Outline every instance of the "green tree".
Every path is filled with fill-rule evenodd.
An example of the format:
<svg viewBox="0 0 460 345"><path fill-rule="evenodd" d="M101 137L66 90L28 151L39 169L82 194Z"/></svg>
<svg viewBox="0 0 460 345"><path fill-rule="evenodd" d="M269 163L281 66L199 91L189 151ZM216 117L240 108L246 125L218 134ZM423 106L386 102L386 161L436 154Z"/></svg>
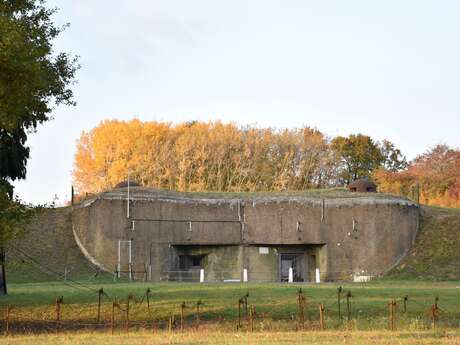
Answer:
<svg viewBox="0 0 460 345"><path fill-rule="evenodd" d="M403 170L407 168L408 164L405 156L403 156L400 150L396 148L394 144L387 140L383 140L379 146L383 157L383 168L388 171L395 172Z"/></svg>
<svg viewBox="0 0 460 345"><path fill-rule="evenodd" d="M345 183L362 178L369 178L374 170L382 166L385 159L380 148L378 143L374 142L371 137L360 134L353 134L348 137L339 136L333 139L331 143L331 148L341 157L341 168L340 179Z"/></svg>
<svg viewBox="0 0 460 345"><path fill-rule="evenodd" d="M43 0L0 0L0 232L0 246L17 233L28 213L28 209L13 198L12 181L25 178L27 161L29 157L29 149L26 144L28 134L35 131L38 125L49 120L53 107L60 104L74 105L72 91L69 87L72 83L78 67L77 58L65 53L56 53L53 49L53 41L65 27L57 27L50 18L56 10L46 8Z"/></svg>
<svg viewBox="0 0 460 345"><path fill-rule="evenodd" d="M375 142L371 137L360 134L353 134L347 137L338 136L331 141L331 148L340 158L340 178L341 182L348 183L354 180L364 178L370 178L374 172L378 169L385 171L396 172L407 168L407 161L400 151L394 144L387 140L380 142Z"/></svg>

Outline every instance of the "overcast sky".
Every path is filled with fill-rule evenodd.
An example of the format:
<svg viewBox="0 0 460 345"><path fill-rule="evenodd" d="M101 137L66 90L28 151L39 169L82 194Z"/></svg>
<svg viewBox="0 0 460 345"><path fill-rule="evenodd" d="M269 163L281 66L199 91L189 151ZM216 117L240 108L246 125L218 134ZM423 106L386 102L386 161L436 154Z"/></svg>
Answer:
<svg viewBox="0 0 460 345"><path fill-rule="evenodd" d="M54 120L39 127L38 132L30 136L31 156L28 165L27 180L16 183L16 193L25 201L36 203L50 202L56 194L61 202L69 199L76 142L83 130L88 131L104 119L181 121L192 120L219 120L281 128L307 125L315 127L330 136L361 132L380 140L385 138L391 140L411 159L439 142L460 147L460 101L459 92L460 70L460 1L342 1L268 1L132 0L128 1L78 0L52 0L47 5L61 8L54 18L59 25L70 21L70 26L56 42L56 51L66 51L79 55L82 67L77 76L78 84L74 85L76 108L60 107L53 112Z"/></svg>

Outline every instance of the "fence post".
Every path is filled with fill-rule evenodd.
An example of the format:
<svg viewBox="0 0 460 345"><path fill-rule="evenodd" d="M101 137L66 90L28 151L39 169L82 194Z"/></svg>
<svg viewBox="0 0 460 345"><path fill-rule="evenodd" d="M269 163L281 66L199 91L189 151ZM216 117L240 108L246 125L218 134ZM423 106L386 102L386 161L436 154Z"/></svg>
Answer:
<svg viewBox="0 0 460 345"><path fill-rule="evenodd" d="M196 305L196 328L198 329L200 325L200 306L203 304L201 300L199 300Z"/></svg>
<svg viewBox="0 0 460 345"><path fill-rule="evenodd" d="M180 306L180 328L182 332L184 328L184 310L186 306L185 302L183 302Z"/></svg>
<svg viewBox="0 0 460 345"><path fill-rule="evenodd" d="M396 329L396 317L397 307L397 303L395 299L393 299L393 328Z"/></svg>
<svg viewBox="0 0 460 345"><path fill-rule="evenodd" d="M151 292L150 288L149 287L146 291L146 296L147 306L148 310L149 318L151 318L151 314L150 305L149 296Z"/></svg>
<svg viewBox="0 0 460 345"><path fill-rule="evenodd" d="M241 297L238 301L238 319L237 330L241 329L241 304L243 303L243 299Z"/></svg>
<svg viewBox="0 0 460 345"><path fill-rule="evenodd" d="M432 326L433 330L436 330L437 317L438 309L438 303L439 297L435 297L435 300L433 305L431 306L430 311L431 316L432 320Z"/></svg>
<svg viewBox="0 0 460 345"><path fill-rule="evenodd" d="M114 332L114 328L115 316L115 309L116 303L114 302L112 302L112 307L111 320L110 325L111 333L113 336Z"/></svg>
<svg viewBox="0 0 460 345"><path fill-rule="evenodd" d="M252 333L254 330L254 320L255 312L255 308L254 306L250 306L249 313L249 317L250 329Z"/></svg>
<svg viewBox="0 0 460 345"><path fill-rule="evenodd" d="M304 297L302 289L300 288L298 292L298 297L299 317L299 329L304 330L305 318L305 297Z"/></svg>
<svg viewBox="0 0 460 345"><path fill-rule="evenodd" d="M389 312L390 328L393 332L395 329L395 321L396 305L396 301L393 299L389 304Z"/></svg>
<svg viewBox="0 0 460 345"><path fill-rule="evenodd" d="M288 279L288 283L293 283L293 268L291 267L289 268Z"/></svg>
<svg viewBox="0 0 460 345"><path fill-rule="evenodd" d="M391 300L388 304L389 312L389 326L390 330L393 330L393 304Z"/></svg>
<svg viewBox="0 0 460 345"><path fill-rule="evenodd" d="M204 283L204 269L200 269L200 283Z"/></svg>
<svg viewBox="0 0 460 345"><path fill-rule="evenodd" d="M56 309L55 308L56 314L56 333L60 332L59 331L61 318L61 305L63 302L63 296L58 296L55 301L55 305Z"/></svg>
<svg viewBox="0 0 460 345"><path fill-rule="evenodd" d="M248 282L248 271L245 267L243 270L243 282Z"/></svg>
<svg viewBox="0 0 460 345"><path fill-rule="evenodd" d="M100 321L100 315L101 303L101 299L102 295L104 292L102 288L98 290L98 304L97 317L97 321L98 325Z"/></svg>
<svg viewBox="0 0 460 345"><path fill-rule="evenodd" d="M340 321L342 319L341 314L341 298L342 288L340 285L337 289L337 293L338 307L338 315Z"/></svg>
<svg viewBox="0 0 460 345"><path fill-rule="evenodd" d="M129 318L130 302L130 301L133 297L130 293L127 298L126 315L126 323L125 325L126 329L126 333L130 332L129 331L129 322L130 322Z"/></svg>
<svg viewBox="0 0 460 345"><path fill-rule="evenodd" d="M7 304L9 305L6 305L5 320L5 335L9 335L9 325L10 319L11 305Z"/></svg>
<svg viewBox="0 0 460 345"><path fill-rule="evenodd" d="M325 328L324 317L324 313L325 307L324 309L324 304L321 303L319 306L320 325L321 330L324 330Z"/></svg>
<svg viewBox="0 0 460 345"><path fill-rule="evenodd" d="M243 305L246 318L247 320L248 318L248 302L249 292L247 292L243 297Z"/></svg>
<svg viewBox="0 0 460 345"><path fill-rule="evenodd" d="M351 317L351 310L350 299L352 296L351 291L348 291L346 295L347 305L347 320L350 321Z"/></svg>
<svg viewBox="0 0 460 345"><path fill-rule="evenodd" d="M405 314L407 310L407 304L406 306L409 297L407 296L409 295L405 295L403 299L403 310Z"/></svg>
<svg viewBox="0 0 460 345"><path fill-rule="evenodd" d="M318 268L316 268L315 273L316 283L320 283L320 269Z"/></svg>

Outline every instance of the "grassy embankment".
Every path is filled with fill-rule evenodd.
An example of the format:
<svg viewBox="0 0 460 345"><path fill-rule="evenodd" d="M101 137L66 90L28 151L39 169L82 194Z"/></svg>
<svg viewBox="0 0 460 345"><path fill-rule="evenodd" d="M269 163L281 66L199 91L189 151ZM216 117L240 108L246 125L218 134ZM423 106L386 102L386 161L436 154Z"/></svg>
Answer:
<svg viewBox="0 0 460 345"><path fill-rule="evenodd" d="M433 280L460 280L460 209L453 209L437 207L430 207L422 206L421 211L420 226L420 230L415 243L407 257L403 259L401 263L386 276L390 279L410 279Z"/></svg>

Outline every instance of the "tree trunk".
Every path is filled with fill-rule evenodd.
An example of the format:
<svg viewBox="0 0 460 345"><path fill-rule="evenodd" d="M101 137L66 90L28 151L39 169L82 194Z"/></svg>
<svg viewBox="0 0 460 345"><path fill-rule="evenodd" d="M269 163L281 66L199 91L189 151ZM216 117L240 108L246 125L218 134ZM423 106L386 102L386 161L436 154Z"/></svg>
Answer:
<svg viewBox="0 0 460 345"><path fill-rule="evenodd" d="M7 294L6 276L5 273L5 252L4 248L0 248L0 291L0 295Z"/></svg>

